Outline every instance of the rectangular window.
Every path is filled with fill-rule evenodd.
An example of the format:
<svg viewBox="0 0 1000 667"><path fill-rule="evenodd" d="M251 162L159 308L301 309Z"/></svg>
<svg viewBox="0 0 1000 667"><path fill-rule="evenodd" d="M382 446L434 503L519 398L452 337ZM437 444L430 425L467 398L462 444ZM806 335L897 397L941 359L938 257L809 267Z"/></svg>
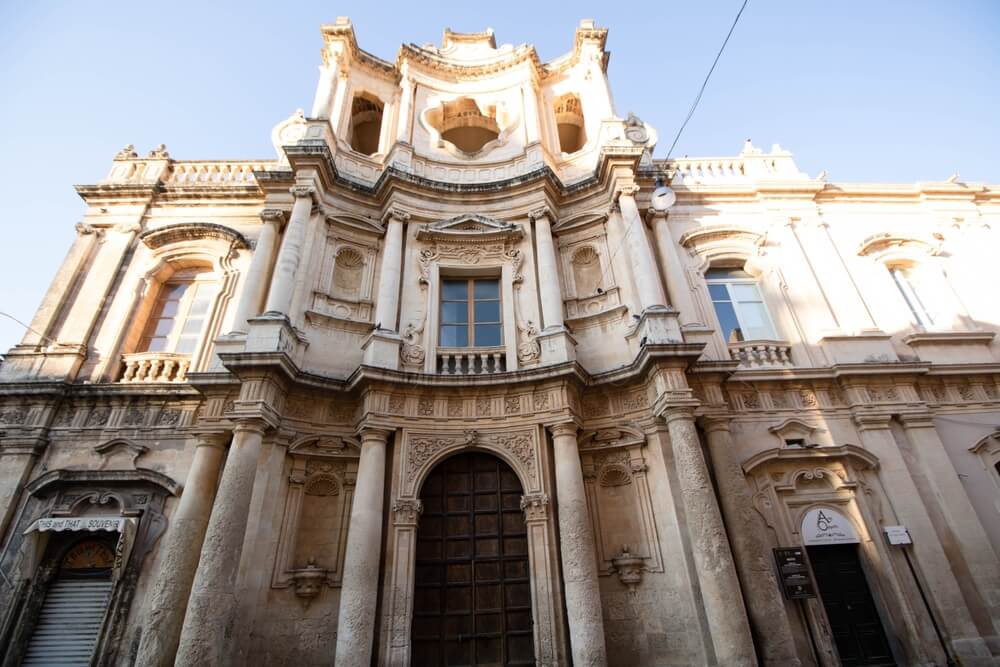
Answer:
<svg viewBox="0 0 1000 667"><path fill-rule="evenodd" d="M776 338L776 334L757 284L753 278L740 269L728 268L709 269L706 275L708 290L726 342L749 340L768 340Z"/></svg>
<svg viewBox="0 0 1000 667"><path fill-rule="evenodd" d="M947 318L941 316L942 306L947 300L943 294L942 281L928 271L920 271L903 267L890 269L895 282L910 310L919 325L928 328L942 326Z"/></svg>
<svg viewBox="0 0 1000 667"><path fill-rule="evenodd" d="M150 319L138 348L139 351L158 352L171 352L181 354L190 354L194 352L205 324L216 292L216 287L214 283L186 280L167 283L162 287L154 305Z"/></svg>
<svg viewBox="0 0 1000 667"><path fill-rule="evenodd" d="M442 281L440 312L440 330L439 345L443 347L495 347L503 345L500 289L498 279L446 279Z"/></svg>

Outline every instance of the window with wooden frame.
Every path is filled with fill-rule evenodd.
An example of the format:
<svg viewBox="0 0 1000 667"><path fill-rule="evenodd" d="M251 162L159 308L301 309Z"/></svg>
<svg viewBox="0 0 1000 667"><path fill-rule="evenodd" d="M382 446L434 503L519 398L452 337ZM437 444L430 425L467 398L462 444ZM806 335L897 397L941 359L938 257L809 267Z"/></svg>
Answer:
<svg viewBox="0 0 1000 667"><path fill-rule="evenodd" d="M211 272L191 270L178 272L161 286L137 348L137 352L167 352L190 355L196 350L206 324L218 287Z"/></svg>
<svg viewBox="0 0 1000 667"><path fill-rule="evenodd" d="M708 270L705 275L707 285L723 336L728 343L747 340L767 340L776 338L775 328L768 312L756 280L741 268L735 267L713 267Z"/></svg>
<svg viewBox="0 0 1000 667"><path fill-rule="evenodd" d="M503 345L502 310L499 278L472 278L468 279L442 279L440 307L440 328L439 345L443 347L497 347Z"/></svg>

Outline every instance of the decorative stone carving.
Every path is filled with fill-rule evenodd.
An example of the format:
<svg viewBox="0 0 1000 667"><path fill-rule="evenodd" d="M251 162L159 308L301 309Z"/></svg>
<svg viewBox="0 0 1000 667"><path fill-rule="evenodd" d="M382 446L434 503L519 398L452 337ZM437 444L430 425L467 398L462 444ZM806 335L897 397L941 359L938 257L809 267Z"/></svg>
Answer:
<svg viewBox="0 0 1000 667"><path fill-rule="evenodd" d="M314 560L310 559L305 569L295 571L292 576L295 588L295 594L306 601L307 604L318 595L321 590L327 576L327 571L316 566Z"/></svg>
<svg viewBox="0 0 1000 667"><path fill-rule="evenodd" d="M121 160L133 158L137 158L138 156L136 152L133 144L128 144L115 155L115 160Z"/></svg>
<svg viewBox="0 0 1000 667"><path fill-rule="evenodd" d="M434 416L434 407L435 403L433 398L429 397L419 397L417 410L418 416Z"/></svg>
<svg viewBox="0 0 1000 667"><path fill-rule="evenodd" d="M18 408L8 409L0 413L0 423L12 425L23 425L27 423L28 419L28 410L24 407L16 407Z"/></svg>
<svg viewBox="0 0 1000 667"><path fill-rule="evenodd" d="M549 496L544 493L539 493L535 494L527 494L521 497L520 508L524 512L526 522L547 520L548 514Z"/></svg>
<svg viewBox="0 0 1000 667"><path fill-rule="evenodd" d="M168 159L170 156L166 148L165 144L161 143L155 148L151 150L148 155L149 158L160 159Z"/></svg>
<svg viewBox="0 0 1000 667"><path fill-rule="evenodd" d="M641 582L645 559L630 553L628 545L624 545L621 552L611 559L614 571L618 573L619 580L627 587L630 593L635 594L636 588Z"/></svg>
<svg viewBox="0 0 1000 667"><path fill-rule="evenodd" d="M509 396L504 398L504 411L505 415L514 415L520 413L520 396Z"/></svg>
<svg viewBox="0 0 1000 667"><path fill-rule="evenodd" d="M401 336L403 342L400 349L400 357L404 363L418 366L422 366L424 362L426 353L425 348L421 345L424 328L424 320L422 319L418 324L411 322L405 327Z"/></svg>
<svg viewBox="0 0 1000 667"><path fill-rule="evenodd" d="M414 526L418 523L419 517L423 510L423 503L418 499L401 499L394 501L392 508L394 515L394 521L395 525L410 525Z"/></svg>

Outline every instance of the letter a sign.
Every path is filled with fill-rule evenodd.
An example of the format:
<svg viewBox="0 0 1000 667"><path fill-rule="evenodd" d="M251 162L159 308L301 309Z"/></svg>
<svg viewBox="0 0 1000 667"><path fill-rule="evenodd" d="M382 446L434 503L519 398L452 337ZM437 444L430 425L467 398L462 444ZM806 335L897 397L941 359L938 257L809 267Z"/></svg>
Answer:
<svg viewBox="0 0 1000 667"><path fill-rule="evenodd" d="M808 511L803 518L801 526L801 532L804 544L811 546L837 544L857 543L859 540L852 524L845 516L838 511L827 507L820 507Z"/></svg>

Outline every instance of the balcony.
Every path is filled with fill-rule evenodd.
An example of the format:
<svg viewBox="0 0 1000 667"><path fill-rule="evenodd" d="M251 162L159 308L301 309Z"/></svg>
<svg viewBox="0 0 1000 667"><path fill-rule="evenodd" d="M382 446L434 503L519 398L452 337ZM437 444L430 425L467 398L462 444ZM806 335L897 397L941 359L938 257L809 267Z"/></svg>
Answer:
<svg viewBox="0 0 1000 667"><path fill-rule="evenodd" d="M462 375L466 376L479 375L489 375L506 371L506 350L502 347L485 347L481 348L438 348L436 369L439 374L448 375Z"/></svg>
<svg viewBox="0 0 1000 667"><path fill-rule="evenodd" d="M191 363L190 357L186 355L164 352L144 352L139 353L123 355L124 370L119 382L124 383L177 383L184 382Z"/></svg>
<svg viewBox="0 0 1000 667"><path fill-rule="evenodd" d="M728 344L729 353L732 360L738 361L741 368L780 368L792 366L790 345L785 341L765 340L752 340L748 341L735 341Z"/></svg>

